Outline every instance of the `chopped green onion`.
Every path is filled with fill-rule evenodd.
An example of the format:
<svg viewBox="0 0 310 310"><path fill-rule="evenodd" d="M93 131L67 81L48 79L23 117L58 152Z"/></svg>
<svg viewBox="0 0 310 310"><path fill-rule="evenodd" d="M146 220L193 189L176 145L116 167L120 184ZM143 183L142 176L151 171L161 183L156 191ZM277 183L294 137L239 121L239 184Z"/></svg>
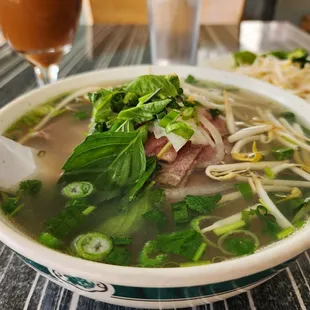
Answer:
<svg viewBox="0 0 310 310"><path fill-rule="evenodd" d="M202 260L204 261L188 262L184 263L180 263L180 267L190 267L199 266L212 264L213 263L209 260Z"/></svg>
<svg viewBox="0 0 310 310"><path fill-rule="evenodd" d="M295 228L293 227L289 227L285 229L284 229L277 233L277 239L279 239L279 240L284 238L290 235L294 232L295 232Z"/></svg>
<svg viewBox="0 0 310 310"><path fill-rule="evenodd" d="M139 260L140 264L144 267L150 267L159 266L163 264L167 261L168 255L166 254L160 254L156 255L154 258L149 257L156 251L156 241L152 240L150 241L148 241L144 246L140 254Z"/></svg>
<svg viewBox="0 0 310 310"><path fill-rule="evenodd" d="M169 123L166 127L166 133L168 133L172 132L177 135L187 140L189 140L192 136L195 133L193 129L185 123L183 122L172 122L174 123Z"/></svg>
<svg viewBox="0 0 310 310"><path fill-rule="evenodd" d="M195 262L199 261L205 250L207 246L207 244L205 243L201 243L200 247L198 249L195 254L193 258L194 263Z"/></svg>
<svg viewBox="0 0 310 310"><path fill-rule="evenodd" d="M192 107L189 107L185 108L182 112L182 118L183 120L187 120L193 117L193 115L195 111L196 110Z"/></svg>
<svg viewBox="0 0 310 310"><path fill-rule="evenodd" d="M240 220L230 224L228 224L224 226L217 228L213 230L214 234L216 234L218 236L229 233L232 231L236 230L245 226L246 226L246 222L242 220Z"/></svg>
<svg viewBox="0 0 310 310"><path fill-rule="evenodd" d="M161 119L158 124L160 124L158 125L164 128L166 128L169 123L173 122L179 117L181 113L179 111L175 110L171 110L168 114Z"/></svg>
<svg viewBox="0 0 310 310"><path fill-rule="evenodd" d="M85 111L78 111L73 114L76 119L81 120L87 119L89 116L89 114Z"/></svg>
<svg viewBox="0 0 310 310"><path fill-rule="evenodd" d="M259 240L255 234L249 231L245 230L234 230L223 235L219 238L218 243L219 248L223 253L228 255L239 256L251 254L258 248L260 244ZM247 236L242 237L240 236L232 236L237 234L238 235L242 234Z"/></svg>
<svg viewBox="0 0 310 310"><path fill-rule="evenodd" d="M292 158L294 154L294 150L290 148L286 147L278 146L279 147L275 147L271 148L271 152L273 156L276 160L282 161L283 160L290 159Z"/></svg>
<svg viewBox="0 0 310 310"><path fill-rule="evenodd" d="M179 202L172 204L173 214L174 219L177 224L188 222L190 220L189 215L188 209L186 203L181 201L182 202Z"/></svg>
<svg viewBox="0 0 310 310"><path fill-rule="evenodd" d="M246 211L248 210L244 210L240 213L242 214L242 218L241 218L245 223L246 221L247 226L250 222L251 218L251 216L255 216L256 214L256 210L254 209L249 209L251 210Z"/></svg>
<svg viewBox="0 0 310 310"><path fill-rule="evenodd" d="M38 239L39 242L44 245L48 247L53 249L57 249L61 248L63 244L59 239L55 237L51 234L47 232L42 232L44 233L41 233Z"/></svg>
<svg viewBox="0 0 310 310"><path fill-rule="evenodd" d="M236 187L242 195L245 200L251 200L253 197L253 192L251 186L250 187L249 183L239 183L235 185Z"/></svg>
<svg viewBox="0 0 310 310"><path fill-rule="evenodd" d="M132 239L128 237L122 236L115 236L111 238L112 240L114 245L128 245L132 243Z"/></svg>
<svg viewBox="0 0 310 310"><path fill-rule="evenodd" d="M86 197L93 193L94 191L94 186L89 182L74 182L69 184L64 188L63 188L62 192L66 197L74 199Z"/></svg>
<svg viewBox="0 0 310 310"><path fill-rule="evenodd" d="M89 206L84 210L83 209L82 214L86 216L92 213L96 208L96 206Z"/></svg>
<svg viewBox="0 0 310 310"><path fill-rule="evenodd" d="M89 260L96 261L102 261L106 255L110 253L113 247L111 239L107 235L100 233L94 232L78 236L72 243L72 249L75 255L82 258Z"/></svg>
<svg viewBox="0 0 310 310"><path fill-rule="evenodd" d="M265 167L264 170L264 172L267 178L272 179L276 178L275 177L275 175L270 167Z"/></svg>
<svg viewBox="0 0 310 310"><path fill-rule="evenodd" d="M218 109L209 109L210 114L213 120L217 118L221 113L222 112Z"/></svg>
<svg viewBox="0 0 310 310"><path fill-rule="evenodd" d="M217 247L215 243L208 239L206 235L202 233L200 226L200 223L205 220L212 219L215 221L220 219L220 217L207 215L205 216L199 216L195 218L190 222L190 226L196 231L201 234L202 237L207 244L213 247Z"/></svg>
<svg viewBox="0 0 310 310"><path fill-rule="evenodd" d="M264 216L268 214L268 211L266 207L259 205L258 207L257 205L256 211L256 215L259 217Z"/></svg>

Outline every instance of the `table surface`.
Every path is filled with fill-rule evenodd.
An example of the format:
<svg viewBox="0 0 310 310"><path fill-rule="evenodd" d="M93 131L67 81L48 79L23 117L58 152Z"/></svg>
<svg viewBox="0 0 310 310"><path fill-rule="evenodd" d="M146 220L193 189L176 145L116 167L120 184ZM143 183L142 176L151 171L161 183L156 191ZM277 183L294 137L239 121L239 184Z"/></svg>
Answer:
<svg viewBox="0 0 310 310"><path fill-rule="evenodd" d="M75 40L71 53L65 56L61 64L60 74L61 78L86 71L102 69L107 67L150 63L150 54L148 29L144 26L97 25L93 27L80 27ZM89 299L62 288L37 273L23 262L7 247L0 242L0 310L100 310L104 309L119 310L127 308L113 306ZM310 50L310 36L289 23L277 22L266 23L260 22L244 22L239 26L209 26L201 28L198 57L198 64L202 63L206 58L219 56L240 49L250 49L256 52L277 49L282 49L286 50L301 47ZM310 309L310 251L302 255L287 268L266 283L232 298L199 307L201 309L215 310L272 309L288 310L303 309ZM0 107L23 93L36 87L35 80L31 66L19 56L13 53L7 45L0 43Z"/></svg>

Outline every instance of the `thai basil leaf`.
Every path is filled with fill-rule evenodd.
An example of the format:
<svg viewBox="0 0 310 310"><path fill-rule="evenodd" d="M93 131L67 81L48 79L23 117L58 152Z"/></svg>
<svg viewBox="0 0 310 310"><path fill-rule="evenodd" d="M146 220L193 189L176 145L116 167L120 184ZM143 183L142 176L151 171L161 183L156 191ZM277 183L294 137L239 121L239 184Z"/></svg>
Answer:
<svg viewBox="0 0 310 310"><path fill-rule="evenodd" d="M126 91L129 92L133 92L138 94L139 96L143 96L154 92L158 89L160 88L161 90L158 94L160 98L164 99L168 97L173 97L177 96L178 93L176 88L165 76L157 75L145 75L139 77L133 81L126 87Z"/></svg>
<svg viewBox="0 0 310 310"><path fill-rule="evenodd" d="M170 99L166 99L164 100L156 101L141 105L121 111L118 116L119 119L130 119L138 123L143 123L151 120L169 104L171 100Z"/></svg>
<svg viewBox="0 0 310 310"><path fill-rule="evenodd" d="M161 90L160 88L158 89L152 93L151 93L139 98L138 103L140 105L147 103L153 99Z"/></svg>
<svg viewBox="0 0 310 310"><path fill-rule="evenodd" d="M120 123L117 123L117 128L113 131L118 132L130 132L135 130L134 127L134 126L131 120L128 119Z"/></svg>
<svg viewBox="0 0 310 310"><path fill-rule="evenodd" d="M140 179L129 189L125 195L122 200L122 204L125 206L135 198L140 190L151 177L153 174L156 168L156 159L155 157L147 158L146 169L144 173Z"/></svg>
<svg viewBox="0 0 310 310"><path fill-rule="evenodd" d="M97 93L97 95L89 96L95 101L92 101L93 105L92 118L94 122L104 122L110 117L114 114L110 106L111 101L115 93L111 91L103 89L100 93Z"/></svg>
<svg viewBox="0 0 310 310"><path fill-rule="evenodd" d="M129 186L135 183L144 173L146 166L146 159L141 134L134 132L104 132L88 136L84 142L77 147L64 165L63 170L67 173L76 175L76 180L80 180L79 175L87 175L89 181L93 181L97 187L111 188Z"/></svg>
<svg viewBox="0 0 310 310"><path fill-rule="evenodd" d="M116 215L109 218L100 226L95 229L99 232L105 233L111 236L130 236L136 231L142 228L145 220L143 217L143 215L152 208L149 197L148 191L146 191L141 197L133 201L124 212Z"/></svg>

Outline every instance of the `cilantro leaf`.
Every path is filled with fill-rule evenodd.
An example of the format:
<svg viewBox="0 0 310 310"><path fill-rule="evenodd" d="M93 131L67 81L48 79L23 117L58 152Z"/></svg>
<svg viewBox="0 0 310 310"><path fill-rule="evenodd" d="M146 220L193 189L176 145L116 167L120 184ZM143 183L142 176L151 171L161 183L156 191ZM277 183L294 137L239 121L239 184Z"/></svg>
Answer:
<svg viewBox="0 0 310 310"><path fill-rule="evenodd" d="M217 195L207 196L196 196L188 195L185 197L185 201L187 205L190 209L199 213L206 214L211 214L218 206L217 204L223 196L220 194L215 194Z"/></svg>

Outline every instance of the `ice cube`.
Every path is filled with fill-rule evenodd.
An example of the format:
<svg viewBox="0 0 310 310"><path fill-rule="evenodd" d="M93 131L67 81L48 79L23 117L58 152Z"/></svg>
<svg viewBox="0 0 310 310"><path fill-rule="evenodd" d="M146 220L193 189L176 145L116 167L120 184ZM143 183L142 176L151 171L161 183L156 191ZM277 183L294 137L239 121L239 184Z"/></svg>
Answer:
<svg viewBox="0 0 310 310"><path fill-rule="evenodd" d="M29 179L35 175L37 167L35 157L36 159L36 151L31 148L18 143L5 137L0 136L0 189L2 190L11 192L16 190L19 183L24 180Z"/></svg>

